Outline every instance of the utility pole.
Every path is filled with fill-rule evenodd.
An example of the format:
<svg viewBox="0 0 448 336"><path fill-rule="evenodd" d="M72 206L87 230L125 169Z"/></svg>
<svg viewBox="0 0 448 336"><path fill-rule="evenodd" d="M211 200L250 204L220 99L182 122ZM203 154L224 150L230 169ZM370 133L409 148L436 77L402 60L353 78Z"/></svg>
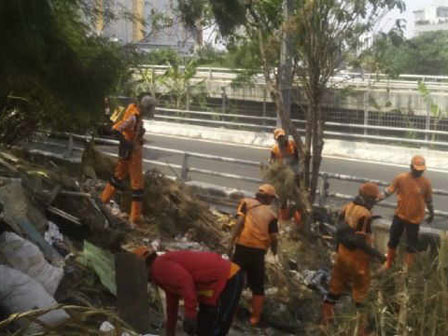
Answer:
<svg viewBox="0 0 448 336"><path fill-rule="evenodd" d="M142 0L133 0L132 4L133 20L133 27L132 42L137 43L135 42L140 42L144 37L144 23L143 25L144 19L144 1Z"/></svg>
<svg viewBox="0 0 448 336"><path fill-rule="evenodd" d="M293 52L292 47L292 38L291 33L287 31L288 22L294 8L294 0L283 0L283 5L282 5L284 21L282 35L282 41L280 57L279 76L280 81L279 86L282 96L285 115L289 118L291 115L291 92L293 79L292 76L292 56ZM277 127L284 127L281 122L279 115L277 115Z"/></svg>
<svg viewBox="0 0 448 336"><path fill-rule="evenodd" d="M101 36L103 32L104 28L104 7L103 0L96 0L96 8L97 12L96 23L96 32L98 36Z"/></svg>

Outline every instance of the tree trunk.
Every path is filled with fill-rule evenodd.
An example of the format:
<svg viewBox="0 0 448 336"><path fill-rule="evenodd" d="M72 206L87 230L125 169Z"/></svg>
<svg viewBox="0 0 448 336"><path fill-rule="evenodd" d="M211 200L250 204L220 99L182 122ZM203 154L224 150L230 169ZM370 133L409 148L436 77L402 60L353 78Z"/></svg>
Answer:
<svg viewBox="0 0 448 336"><path fill-rule="evenodd" d="M311 148L313 135L314 111L313 112L314 107L311 101L308 105L306 116L305 138L304 161L304 168L303 172L304 176L304 186L308 191L310 187L311 158Z"/></svg>
<svg viewBox="0 0 448 336"><path fill-rule="evenodd" d="M322 110L320 105L316 103L315 111L315 115L313 129L313 144L312 153L313 151L312 160L312 169L310 191L310 200L312 205L315 199L316 191L318 187L319 175L320 167L322 159L322 153L324 142L324 135L323 131L324 121L322 117Z"/></svg>
<svg viewBox="0 0 448 336"><path fill-rule="evenodd" d="M305 165L307 155L305 155L304 144L298 131L291 121L290 116L285 113L285 111L282 93L279 89L279 83L273 83L268 69L269 69L268 65L265 63L263 67L265 80L267 88L275 104L278 116L280 117L281 123L287 132L291 134L297 145L299 156L300 171L305 172L306 163ZM312 205L309 201L310 199L307 186L305 186L303 177L301 177L300 189L297 194L297 204L302 208L300 208L305 226L304 224L305 233L309 233L312 221ZM266 60L262 36L259 34L260 42L260 50L263 60ZM308 150L308 163L310 160L310 150Z"/></svg>

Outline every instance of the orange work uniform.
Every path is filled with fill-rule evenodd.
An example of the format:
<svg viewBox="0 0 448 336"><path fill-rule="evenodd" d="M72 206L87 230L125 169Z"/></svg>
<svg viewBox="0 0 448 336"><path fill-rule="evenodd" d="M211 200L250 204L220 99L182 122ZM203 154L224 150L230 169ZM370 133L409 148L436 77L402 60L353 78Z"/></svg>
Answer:
<svg viewBox="0 0 448 336"><path fill-rule="evenodd" d="M271 155L270 162L272 163L279 162L277 163L288 165L293 171L297 176L299 167L297 163L298 157L298 151L297 146L294 140L288 140L287 144L285 148L281 148L277 143L272 146L271 151ZM288 203L286 199L281 199L280 201L279 218L285 220L289 220L291 217L290 209L288 207ZM299 211L294 211L294 219L297 225L301 226L301 215ZM298 185L299 179L297 177L296 182Z"/></svg>
<svg viewBox="0 0 448 336"><path fill-rule="evenodd" d="M274 233L270 227L271 223L276 222L276 216L269 205L263 204L257 200L252 198L244 198L241 202L238 208L237 215L244 216L245 218L244 223L244 227L240 235L237 239L236 244L258 249L267 250L271 244L270 234Z"/></svg>
<svg viewBox="0 0 448 336"><path fill-rule="evenodd" d="M432 201L432 189L430 181L425 176L413 177L411 173L407 172L408 173L403 173L396 176L391 185L386 190L388 194L397 193L397 207L395 211L395 215L404 221L415 224L419 224L424 220L426 204Z"/></svg>
<svg viewBox="0 0 448 336"><path fill-rule="evenodd" d="M351 250L342 244L339 244L338 248L336 261L332 273L330 283L330 296L334 298L339 297L346 288L348 283L352 283L352 296L355 303L362 303L367 296L370 283L370 257L365 251L358 249ZM372 213L365 207L351 202L344 207L341 214L347 224L359 234L365 237L367 243L371 244L371 230L370 225Z"/></svg>
<svg viewBox="0 0 448 336"><path fill-rule="evenodd" d="M278 234L278 229L277 218L270 206L262 203L258 200L253 198L246 198L241 201L236 214L244 218L244 225L242 230L236 241L235 252L233 257L233 261L240 266L247 276L247 283L252 292L252 312L250 322L253 325L259 324L263 307L264 297L264 289L265 267L264 258L266 252L271 245L271 236Z"/></svg>
<svg viewBox="0 0 448 336"><path fill-rule="evenodd" d="M102 203L107 203L114 195L117 189L121 188L121 183L129 174L132 192L132 199L130 217L130 222L135 223L141 220L142 204L144 189L144 185L142 161L143 139L143 123L140 117L141 112L136 104L130 104L126 110L122 119L113 125L113 129L120 132L126 141L132 143L132 148L130 154L126 157L120 157L115 168L114 174L106 186L101 196Z"/></svg>
<svg viewBox="0 0 448 336"><path fill-rule="evenodd" d="M277 143L272 146L271 151L271 161L276 162L287 164L290 164L294 162L298 157L298 153L297 146L294 140L288 140L288 142L285 148L279 148L281 147Z"/></svg>

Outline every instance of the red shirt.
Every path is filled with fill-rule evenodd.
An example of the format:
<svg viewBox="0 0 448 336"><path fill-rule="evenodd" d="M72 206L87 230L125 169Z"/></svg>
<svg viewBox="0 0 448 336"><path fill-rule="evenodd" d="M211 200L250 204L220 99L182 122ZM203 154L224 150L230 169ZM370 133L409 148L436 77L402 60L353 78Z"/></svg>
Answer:
<svg viewBox="0 0 448 336"><path fill-rule="evenodd" d="M216 305L217 301L227 282L231 269L231 262L222 258L219 254L208 252L177 251L169 252L156 258L151 267L151 277L153 282L164 290L166 294L167 312L167 329L172 331L175 327L177 318L179 299L183 297L185 308L185 316L192 318L196 318L198 302L209 305Z"/></svg>

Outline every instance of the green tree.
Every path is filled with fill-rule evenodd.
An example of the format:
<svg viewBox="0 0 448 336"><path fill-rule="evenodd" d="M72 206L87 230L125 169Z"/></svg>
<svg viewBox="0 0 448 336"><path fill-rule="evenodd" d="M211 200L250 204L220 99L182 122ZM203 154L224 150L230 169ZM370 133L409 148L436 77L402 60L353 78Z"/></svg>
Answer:
<svg viewBox="0 0 448 336"><path fill-rule="evenodd" d="M254 63L253 67L260 65L264 73L266 84L273 99L283 127L293 136L299 148L303 175L301 184L304 206L309 213L315 197L324 141L325 112L322 108L322 102L329 85L329 80L336 70L346 59L349 51L358 49L361 37L370 32L383 11L398 8L404 10L404 3L400 0L348 0L342 1L330 0L247 0L230 9L222 16L216 8L227 9L227 0L212 0L208 2L197 0L181 0L185 3L199 2L208 4L218 23L221 27L224 17L231 15L236 18L244 17L244 20L234 20L221 31L230 41L240 45L252 45L255 52L253 57ZM279 70L282 41L285 35L292 38L288 57L293 57L293 72L297 79L297 83L303 91L307 103L305 136L303 141L297 130L293 125L285 107L281 87L291 87L292 83L280 82ZM282 6L288 4L295 9L286 18L283 14Z"/></svg>
<svg viewBox="0 0 448 336"><path fill-rule="evenodd" d="M366 70L373 72L382 72L395 77L402 74L441 75L448 75L448 32L444 31L427 32L411 39L407 40L395 30L390 34L382 34L377 37L372 48L364 54L363 65Z"/></svg>
<svg viewBox="0 0 448 336"><path fill-rule="evenodd" d="M23 128L29 131L41 126L68 129L89 127L102 113L104 96L114 91L129 73L126 68L134 53L92 33L89 24L89 18L85 14L96 15L94 10L90 11L90 2L86 0L5 0L0 2L0 29L2 33L2 46L0 54L0 121L1 134L9 133L12 125L18 128L18 136Z"/></svg>
<svg viewBox="0 0 448 336"><path fill-rule="evenodd" d="M160 80L162 87L163 94L168 98L170 107L173 107L177 109L185 108L189 108L189 106L195 99L200 105L206 97L204 80L197 82L192 82L197 71L196 60L190 60L183 67L178 64L170 64L170 66L161 77Z"/></svg>

